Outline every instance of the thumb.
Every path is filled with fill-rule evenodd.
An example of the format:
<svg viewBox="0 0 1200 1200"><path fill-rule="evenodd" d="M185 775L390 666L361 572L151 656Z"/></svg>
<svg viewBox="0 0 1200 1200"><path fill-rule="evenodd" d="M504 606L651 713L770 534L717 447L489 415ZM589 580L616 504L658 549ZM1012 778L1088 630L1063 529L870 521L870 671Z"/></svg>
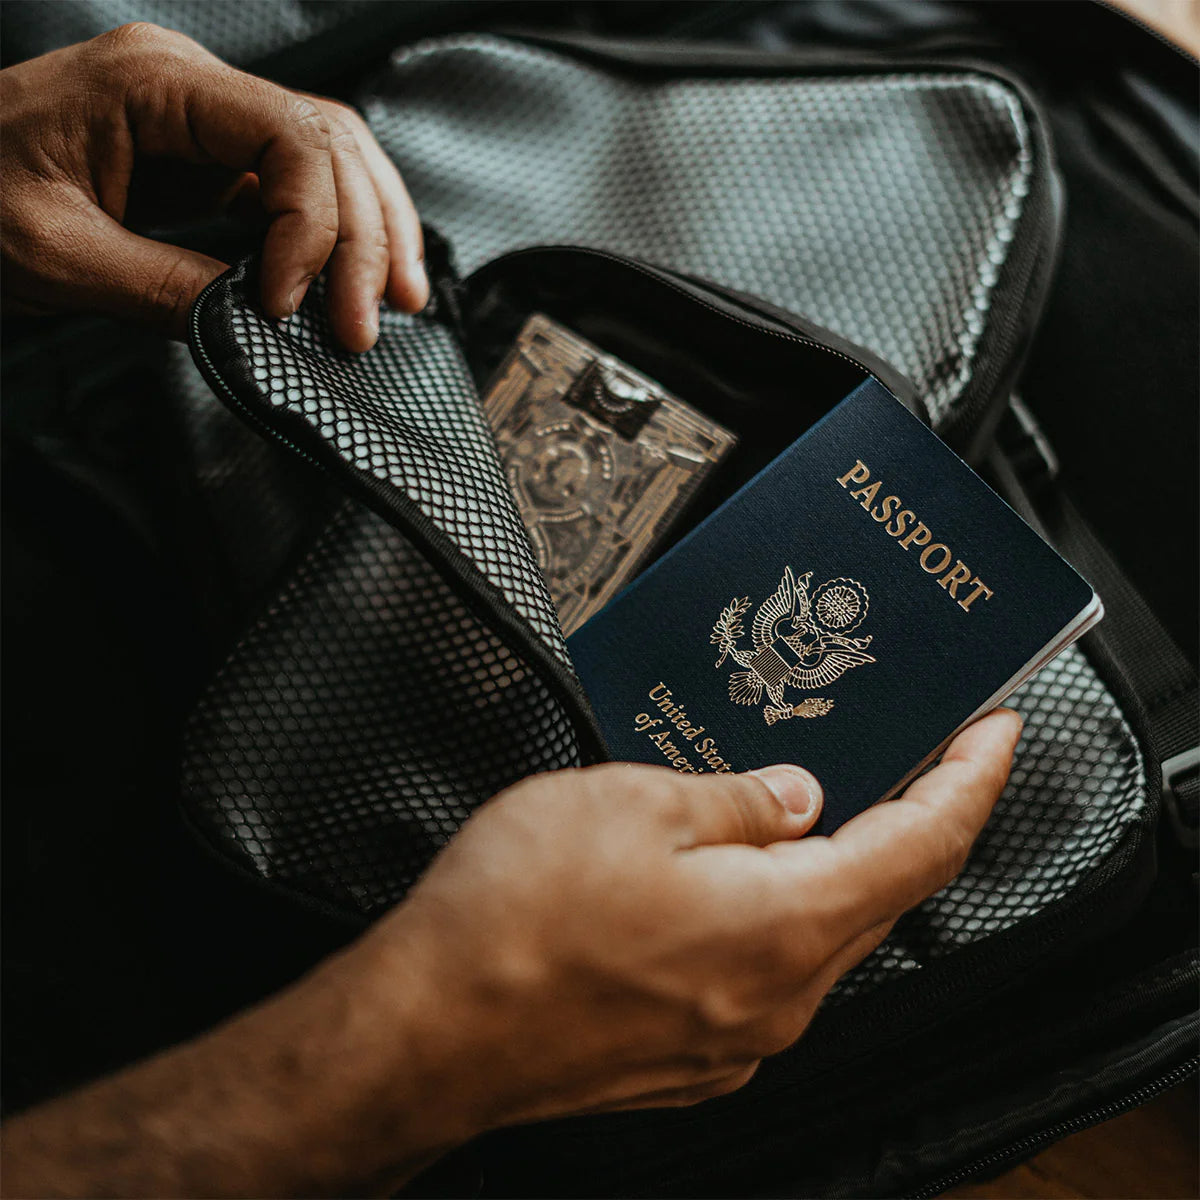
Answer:
<svg viewBox="0 0 1200 1200"><path fill-rule="evenodd" d="M780 764L741 774L707 775L679 779L679 798L682 802L678 810L682 817L680 848L719 844L742 844L764 846L801 837L811 829L821 811L823 792L816 778L800 766Z"/></svg>
<svg viewBox="0 0 1200 1200"><path fill-rule="evenodd" d="M226 264L205 255L133 234L97 207L76 206L67 218L48 223L58 234L39 247L38 277L28 280L22 291L29 301L64 309L106 314L147 324L175 338L185 339L189 309L203 288L226 269Z"/></svg>

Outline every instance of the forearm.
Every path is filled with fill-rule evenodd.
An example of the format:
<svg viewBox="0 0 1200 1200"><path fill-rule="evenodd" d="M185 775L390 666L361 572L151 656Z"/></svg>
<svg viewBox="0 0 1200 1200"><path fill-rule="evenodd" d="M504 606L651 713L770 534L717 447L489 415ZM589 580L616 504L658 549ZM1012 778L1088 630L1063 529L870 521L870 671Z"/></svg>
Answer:
<svg viewBox="0 0 1200 1200"><path fill-rule="evenodd" d="M827 838L803 839L820 812L820 788L808 773L784 765L744 775L681 777L667 768L613 764L532 777L490 801L441 853L404 903L295 987L196 1041L11 1122L4 1135L4 1189L12 1195L221 1195L386 1194L438 1154L490 1128L571 1114L693 1103L740 1088L763 1058L796 1042L834 980L870 952L902 913L953 879L1002 789L1021 726L1015 714L998 711L959 734L938 764L898 798L858 816Z"/></svg>
<svg viewBox="0 0 1200 1200"><path fill-rule="evenodd" d="M387 1192L473 1130L425 1102L435 1070L430 1015L437 1012L416 983L396 996L374 969L371 948L360 945L328 961L294 987L198 1039L14 1119L5 1126L3 1187L5 1195L288 1195Z"/></svg>

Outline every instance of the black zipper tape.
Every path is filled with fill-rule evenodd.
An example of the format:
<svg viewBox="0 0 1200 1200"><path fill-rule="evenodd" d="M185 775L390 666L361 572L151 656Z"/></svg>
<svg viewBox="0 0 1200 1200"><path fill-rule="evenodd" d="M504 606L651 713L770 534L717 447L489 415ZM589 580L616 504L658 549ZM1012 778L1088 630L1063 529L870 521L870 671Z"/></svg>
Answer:
<svg viewBox="0 0 1200 1200"><path fill-rule="evenodd" d="M1153 1080L1136 1088L1117 1099L1062 1120L1018 1139L974 1160L967 1165L910 1194L908 1200L931 1200L952 1188L984 1173L991 1173L1010 1164L1015 1164L1066 1137L1083 1131L1135 1109L1194 1076L1200 1068L1200 1055L1194 1055Z"/></svg>
<svg viewBox="0 0 1200 1200"><path fill-rule="evenodd" d="M853 345L833 332L762 302L756 306L751 299L733 291L679 272L608 251L578 245L547 245L519 249L507 252L476 270L463 284L468 290L479 286L489 275L502 271L505 265L525 258L561 254L582 256L616 264L673 290L692 302L729 321L777 339L810 348L844 360L878 382L928 424L929 414L911 382L897 369L862 348Z"/></svg>

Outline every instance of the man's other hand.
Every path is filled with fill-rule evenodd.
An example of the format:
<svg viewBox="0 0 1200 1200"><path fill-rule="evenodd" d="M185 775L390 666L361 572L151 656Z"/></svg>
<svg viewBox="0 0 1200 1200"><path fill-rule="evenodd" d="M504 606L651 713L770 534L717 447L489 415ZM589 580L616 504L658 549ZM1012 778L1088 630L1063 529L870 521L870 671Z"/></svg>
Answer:
<svg viewBox="0 0 1200 1200"><path fill-rule="evenodd" d="M380 298L405 311L418 311L428 298L420 225L402 180L354 109L334 101L298 93L229 67L184 35L145 24L134 24L0 71L0 195L4 309L8 312L85 311L139 320L182 339L190 306L203 287L226 268L214 258L137 235L131 227L155 229L226 207L266 222L260 296L266 313L280 319L295 311L314 276L328 263L328 310L335 334L349 350L365 351L376 341Z"/></svg>
<svg viewBox="0 0 1200 1200"><path fill-rule="evenodd" d="M614 764L532 777L485 804L441 854L407 900L356 942L279 996L198 1040L6 1123L4 1188L13 1195L294 1195L391 1190L439 1153L491 1128L543 1118L642 1107L692 1104L743 1086L762 1060L797 1041L834 982L881 942L901 914L949 882L959 872L1005 783L1021 725L1017 714L1001 709L958 735L939 764L898 799L876 805L828 837L803 837L820 813L821 791L808 773L786 765L743 775L682 777L665 767Z"/></svg>

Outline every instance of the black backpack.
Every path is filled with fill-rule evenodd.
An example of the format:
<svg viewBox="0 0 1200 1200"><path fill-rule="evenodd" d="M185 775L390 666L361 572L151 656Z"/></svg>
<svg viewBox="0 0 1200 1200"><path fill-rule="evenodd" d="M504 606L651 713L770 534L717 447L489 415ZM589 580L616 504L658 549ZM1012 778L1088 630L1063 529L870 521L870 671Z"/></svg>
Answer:
<svg viewBox="0 0 1200 1200"><path fill-rule="evenodd" d="M386 317L378 349L358 360L336 350L321 315L319 287L295 319L276 327L255 312L253 259L216 281L193 310L191 349L204 381L176 354L167 365L188 467L188 519L205 527L212 558L185 564L183 586L208 583L201 611L216 656L241 624L233 649L197 698L183 742L182 813L197 846L234 870L225 878L199 865L188 878L216 901L196 927L232 961L271 960L249 977L267 987L396 901L476 805L522 775L604 756L477 404L478 391L529 311L545 311L639 367L740 433L743 447L704 501L711 508L867 375L877 378L980 469L1093 581L1110 612L1101 629L1041 672L1013 698L1028 723L1009 787L962 877L904 919L886 944L838 984L805 1037L736 1095L689 1110L570 1120L495 1134L458 1153L440 1184L483 1194L933 1194L1146 1099L1196 1069L1194 886L1196 763L1195 672L1072 504L1042 426L1032 369L1013 395L1063 253L1064 189L1040 100L1014 74L955 45L760 50L752 20L727 18L741 45L569 35L454 36L401 49L368 90L362 107L427 219L434 302L420 318Z"/></svg>

